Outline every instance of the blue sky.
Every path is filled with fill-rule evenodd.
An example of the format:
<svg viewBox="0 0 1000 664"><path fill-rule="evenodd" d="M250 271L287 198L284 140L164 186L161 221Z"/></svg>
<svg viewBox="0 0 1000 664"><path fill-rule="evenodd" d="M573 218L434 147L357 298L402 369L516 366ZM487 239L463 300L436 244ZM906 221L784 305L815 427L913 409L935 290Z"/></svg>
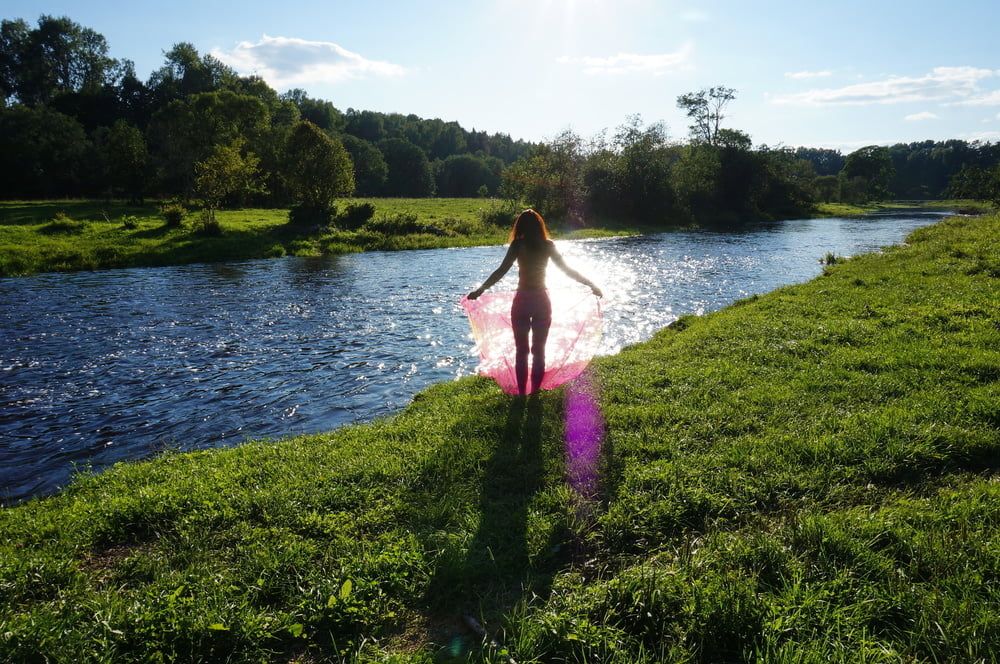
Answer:
<svg viewBox="0 0 1000 664"><path fill-rule="evenodd" d="M65 15L107 36L113 56L133 59L142 78L162 63L162 52L178 41L189 41L247 73L258 72L280 91L295 85L340 107L401 112L458 121L465 127L507 132L516 137L539 141L569 127L586 136L620 124L629 114L666 122L672 137L686 137L686 121L674 104L678 94L719 83L738 89L726 124L749 132L757 143L837 147L846 150L872 143L953 138L1000 140L1000 54L995 27L1000 24L1000 4L994 0L901 3L880 0L824 2L685 2L642 0L502 0L454 2L338 2L173 0L169 2L49 1L4 0L2 17L35 20L41 14Z"/></svg>

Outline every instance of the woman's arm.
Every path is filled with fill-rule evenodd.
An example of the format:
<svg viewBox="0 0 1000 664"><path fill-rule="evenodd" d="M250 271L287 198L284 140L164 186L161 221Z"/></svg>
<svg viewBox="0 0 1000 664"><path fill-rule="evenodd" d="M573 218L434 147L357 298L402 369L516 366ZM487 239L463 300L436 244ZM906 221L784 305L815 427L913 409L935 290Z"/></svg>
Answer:
<svg viewBox="0 0 1000 664"><path fill-rule="evenodd" d="M599 297L603 296L602 291L588 279L575 270L569 267L564 260L555 247L554 243L550 243L550 256L553 261L562 271L575 280L591 288L592 292Z"/></svg>
<svg viewBox="0 0 1000 664"><path fill-rule="evenodd" d="M517 252L516 245L516 240L510 245L506 254L500 265L486 280L479 288L469 293L467 297L472 300L476 299L485 291L501 279L509 270L516 259Z"/></svg>

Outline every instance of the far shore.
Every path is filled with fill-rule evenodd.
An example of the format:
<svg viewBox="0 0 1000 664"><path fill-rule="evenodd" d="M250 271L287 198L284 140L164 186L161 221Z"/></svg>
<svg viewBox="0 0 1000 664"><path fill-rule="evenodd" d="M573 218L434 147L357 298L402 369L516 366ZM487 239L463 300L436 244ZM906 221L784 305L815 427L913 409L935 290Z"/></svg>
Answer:
<svg viewBox="0 0 1000 664"><path fill-rule="evenodd" d="M37 273L157 266L293 256L321 256L377 250L404 250L505 244L509 227L502 222L516 206L493 199L465 198L375 198L337 201L341 210L354 203L369 202L376 208L373 220L355 229L306 227L298 228L288 225L288 209L250 208L218 211L222 234L209 236L197 231L198 211L190 211L180 227L168 227L160 215L160 202L133 204L121 201L81 200L0 201L0 277L26 276ZM986 205L973 201L906 201L861 205L818 203L810 216L821 217L858 216L889 208L912 209L932 208L986 210ZM679 226L654 227L619 220L594 220L589 225L551 224L556 239L575 239L640 234L668 230Z"/></svg>

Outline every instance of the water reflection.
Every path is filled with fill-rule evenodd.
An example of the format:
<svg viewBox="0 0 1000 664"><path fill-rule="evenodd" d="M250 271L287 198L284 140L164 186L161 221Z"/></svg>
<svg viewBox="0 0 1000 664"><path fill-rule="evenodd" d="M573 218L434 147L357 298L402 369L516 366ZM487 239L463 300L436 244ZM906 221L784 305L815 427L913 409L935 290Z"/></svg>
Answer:
<svg viewBox="0 0 1000 664"><path fill-rule="evenodd" d="M164 448L194 449L232 444L250 437L273 437L323 430L393 412L428 384L473 373L477 360L458 297L484 278L501 259L504 247L363 254L319 259L295 258L0 279L0 500L5 502L52 491L67 480L75 464L99 469L121 459L142 458ZM812 277L821 271L817 260L828 252L851 255L901 241L909 231L934 219L916 215L899 218L802 220L759 225L744 233L685 231L644 237L558 243L568 262L604 288L605 335L599 352L608 353L644 339L682 314L706 312L748 295ZM579 287L553 269L551 288ZM514 288L514 271L495 289Z"/></svg>

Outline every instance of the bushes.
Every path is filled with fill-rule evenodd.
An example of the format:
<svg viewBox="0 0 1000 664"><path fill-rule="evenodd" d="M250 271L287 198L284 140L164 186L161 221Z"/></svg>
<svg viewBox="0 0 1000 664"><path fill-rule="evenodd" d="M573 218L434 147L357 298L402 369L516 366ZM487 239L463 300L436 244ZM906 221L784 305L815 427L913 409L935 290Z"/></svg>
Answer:
<svg viewBox="0 0 1000 664"><path fill-rule="evenodd" d="M346 230L356 230L373 218L376 210L374 204L367 202L362 203L348 205L344 213L338 216L335 223L340 227Z"/></svg>
<svg viewBox="0 0 1000 664"><path fill-rule="evenodd" d="M399 235L419 233L427 233L435 235L447 235L444 230L433 226L421 223L416 215L411 213L399 213L394 215L386 215L370 221L366 225L366 229L376 232L393 235Z"/></svg>
<svg viewBox="0 0 1000 664"><path fill-rule="evenodd" d="M223 229L215 214L213 209L206 209L200 213L194 227L195 232L204 236L217 237L223 235Z"/></svg>
<svg viewBox="0 0 1000 664"><path fill-rule="evenodd" d="M511 200L501 200L493 199L488 208L481 208L477 213L482 224L489 226L510 227L521 210L515 201Z"/></svg>
<svg viewBox="0 0 1000 664"><path fill-rule="evenodd" d="M123 215L121 218L122 227L127 230L134 230L138 228L139 224L139 220L137 216L133 215Z"/></svg>
<svg viewBox="0 0 1000 664"><path fill-rule="evenodd" d="M289 224L299 227L318 226L328 226L336 219L336 207L331 205L313 205L304 203L292 207L289 211Z"/></svg>
<svg viewBox="0 0 1000 664"><path fill-rule="evenodd" d="M160 213L169 228L177 228L181 226L187 211L184 207L178 204L168 204L160 208Z"/></svg>

